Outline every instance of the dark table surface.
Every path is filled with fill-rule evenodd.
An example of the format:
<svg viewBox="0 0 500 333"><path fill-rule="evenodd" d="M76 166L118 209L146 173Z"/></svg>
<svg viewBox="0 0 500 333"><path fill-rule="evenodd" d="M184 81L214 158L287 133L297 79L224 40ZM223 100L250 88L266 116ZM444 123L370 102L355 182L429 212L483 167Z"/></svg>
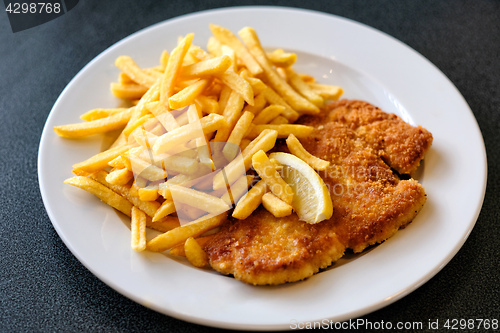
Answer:
<svg viewBox="0 0 500 333"><path fill-rule="evenodd" d="M499 276L500 240L500 66L500 1L494 0L416 1L412 0L398 1L270 1L177 0L105 1L83 0L66 14L53 21L13 34L5 12L0 13L0 247L0 332L35 331L160 331L186 332L213 330L163 315L137 304L113 290L93 275L73 256L60 239L46 214L39 191L37 176L37 158L39 141L45 121L56 99L67 84L82 67L108 47L132 33L158 22L181 15L212 8L240 5L278 5L312 9L346 17L378 29L404 42L434 63L456 86L472 109L483 135L488 157L488 182L483 207L473 231L458 254L431 280L403 299L364 317L373 322L425 322L437 319L500 319L500 280Z"/></svg>

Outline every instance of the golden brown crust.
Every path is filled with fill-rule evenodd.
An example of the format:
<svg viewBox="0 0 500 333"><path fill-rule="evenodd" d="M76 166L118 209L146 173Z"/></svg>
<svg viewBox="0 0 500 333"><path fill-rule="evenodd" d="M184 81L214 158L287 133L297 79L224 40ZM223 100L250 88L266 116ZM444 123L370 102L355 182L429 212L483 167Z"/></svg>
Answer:
<svg viewBox="0 0 500 333"><path fill-rule="evenodd" d="M224 274L232 274L238 279L251 284L261 285L266 284L278 284L302 280L325 268L343 256L345 246L338 241L337 237L329 224L323 223L312 225L299 221L295 214L282 218L276 218L261 207L245 220L232 220L224 225L221 231L207 244L206 249L210 256L210 262L213 268Z"/></svg>
<svg viewBox="0 0 500 333"><path fill-rule="evenodd" d="M406 170L418 164L432 142L432 136L425 130L420 131L424 138L410 134L416 129L404 123L394 115L388 115L364 102L354 101L342 101L321 117L303 117L300 122L316 127L313 135L301 141L305 148L314 155L332 162L327 169L319 173L330 190L334 213L331 219L312 225L299 221L295 214L282 218L276 218L261 207L245 220L229 220L220 231L206 246L212 268L224 274L232 274L238 279L251 284L277 284L301 280L310 276L339 259L347 247L358 253L370 245L382 242L394 234L397 230L413 220L427 200L424 189L416 180L401 180L386 162L392 162ZM278 144L276 150L286 150L285 146ZM407 150L403 158L398 154ZM392 137L388 144L382 141ZM378 134L382 139L376 140Z"/></svg>
<svg viewBox="0 0 500 333"><path fill-rule="evenodd" d="M424 156L432 144L432 134L421 126L415 127L406 123L399 117L393 114L389 114L370 104L362 101L340 100L342 101L333 102L328 105L329 115L330 120L344 125L353 130L360 137L364 139L369 146L375 150L380 157L394 169L401 174L410 174L416 170Z"/></svg>

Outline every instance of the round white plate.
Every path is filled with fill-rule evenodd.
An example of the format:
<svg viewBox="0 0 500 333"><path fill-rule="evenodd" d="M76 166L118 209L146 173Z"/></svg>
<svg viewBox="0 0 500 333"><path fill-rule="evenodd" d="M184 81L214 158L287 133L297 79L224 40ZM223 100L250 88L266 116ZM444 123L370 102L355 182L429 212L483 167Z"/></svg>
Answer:
<svg viewBox="0 0 500 333"><path fill-rule="evenodd" d="M462 246L472 229L481 208L486 182L486 157L482 136L470 109L455 87L435 66L409 47L389 36L364 25L339 17L305 10L271 7L236 7L196 13L169 20L133 34L111 47L93 60L71 81L55 103L43 131L39 152L39 178L42 197L49 216L60 237L76 257L99 278L117 291L139 303L165 314L195 323L232 329L287 329L301 323L326 320L341 321L361 316L396 301L422 285L443 268ZM57 137L52 130L52 126L80 121L79 115L93 108L117 106L120 102L109 93L109 84L116 79L118 71L113 64L117 55L130 55L142 66L157 65L162 49L173 50L178 36L195 32L194 44L205 47L209 35L209 22L224 26L235 32L245 26L254 26L264 47L289 49L298 53L297 71L317 76L318 81L343 86L346 97L366 100L389 112L396 113L411 123L421 125L433 133L434 142L417 177L426 189L428 200L422 211L409 226L384 243L365 254L342 260L331 268L304 281L275 287L256 287L247 285L209 270L195 269L181 260L155 253L136 253L130 249L129 229L115 211L85 191L63 184L64 179L71 177L71 165L100 152L103 140L100 136L82 140L68 140Z"/></svg>

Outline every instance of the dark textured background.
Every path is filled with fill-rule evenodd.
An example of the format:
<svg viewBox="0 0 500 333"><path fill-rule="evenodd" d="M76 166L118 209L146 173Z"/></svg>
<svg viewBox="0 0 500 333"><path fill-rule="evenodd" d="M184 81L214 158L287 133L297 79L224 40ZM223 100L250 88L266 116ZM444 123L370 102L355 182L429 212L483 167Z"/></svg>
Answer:
<svg viewBox="0 0 500 333"><path fill-rule="evenodd" d="M212 329L180 321L155 312L133 302L117 293L95 277L72 255L59 238L45 212L37 183L37 156L40 137L44 123L56 99L66 85L81 68L109 46L139 29L176 16L206 9L236 5L236 2L219 0L109 1L82 0L73 10L51 22L17 33L12 33L5 12L0 13L0 297L0 332L35 331L141 331L204 332ZM280 1L238 1L237 5L283 5L323 11L359 21L389 34L407 44L425 56L450 78L470 105L483 134L488 156L488 184L483 207L477 223L465 245L444 269L427 283L405 298L364 318L373 321L423 321L453 318L499 318L500 200L500 139L500 1L492 0L417 1L413 0L375 1Z"/></svg>

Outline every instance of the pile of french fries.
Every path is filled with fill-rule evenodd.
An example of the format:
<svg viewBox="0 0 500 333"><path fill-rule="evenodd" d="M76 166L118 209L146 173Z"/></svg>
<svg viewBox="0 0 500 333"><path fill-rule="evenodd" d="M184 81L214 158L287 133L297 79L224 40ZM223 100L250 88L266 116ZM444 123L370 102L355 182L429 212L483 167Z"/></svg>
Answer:
<svg viewBox="0 0 500 333"><path fill-rule="evenodd" d="M294 123L302 114L317 115L326 100L337 100L343 92L340 87L317 83L311 76L296 73L293 68L297 55L278 49L268 53L264 50L255 31L247 26L238 32L239 38L228 29L215 25L209 25L213 35L209 40L205 50L193 44L194 33L179 38L177 45L171 52L165 51L161 54L159 65L152 68L142 68L129 56L119 56L114 63L120 70L117 82L111 83L111 92L117 97L128 101L131 107L110 109L93 109L81 116L83 122L53 127L56 133L64 138L78 138L114 131L121 131L114 143L108 149L73 166L74 177L67 179L65 183L81 188L95 195L107 204L131 218L131 248L137 251L149 250L159 252L169 250L172 254L186 256L195 267L202 267L208 264L208 258L202 247L230 214L236 219L245 219L261 204L275 216L285 216L293 213L293 190L280 175L280 164L265 154L275 146L277 139L285 139L289 150L317 170L324 170L329 163L307 153L298 140L310 135L314 128ZM146 240L146 227L162 232L150 240Z"/></svg>

